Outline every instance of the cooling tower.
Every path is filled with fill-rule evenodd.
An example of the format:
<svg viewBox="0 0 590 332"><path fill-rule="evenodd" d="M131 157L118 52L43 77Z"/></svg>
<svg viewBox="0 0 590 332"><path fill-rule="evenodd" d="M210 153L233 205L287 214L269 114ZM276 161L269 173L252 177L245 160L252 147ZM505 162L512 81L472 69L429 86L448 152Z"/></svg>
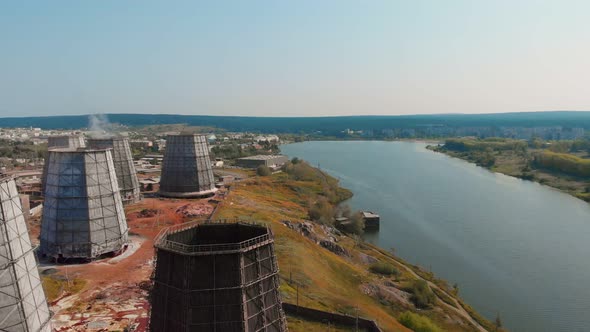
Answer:
<svg viewBox="0 0 590 332"><path fill-rule="evenodd" d="M90 148L101 149L113 148L113 160L119 188L123 204L129 204L138 202L141 198L140 192L140 188L136 172L128 139L124 137L112 137L108 138L96 138L88 139L88 145Z"/></svg>
<svg viewBox="0 0 590 332"><path fill-rule="evenodd" d="M79 148L84 148L86 145L83 136L73 135L63 135L59 136L48 136L48 151L58 149L70 149L75 150ZM46 183L45 175L47 172L47 164L48 154L46 154L45 159L44 168L42 178L42 193L45 189L45 181Z"/></svg>
<svg viewBox="0 0 590 332"><path fill-rule="evenodd" d="M190 134L188 135L168 135L166 142L166 148L164 156L160 184L160 195L170 197L195 197L211 195L216 191L215 182L210 160L207 140L205 136Z"/></svg>
<svg viewBox="0 0 590 332"><path fill-rule="evenodd" d="M22 211L15 182L10 178L1 178L0 183L0 331L37 332L37 331L50 332L51 328L49 322L50 314L37 268L37 264Z"/></svg>
<svg viewBox="0 0 590 332"><path fill-rule="evenodd" d="M271 230L263 226L241 223L223 224L201 224L190 223L176 226L163 231L157 238L155 243L156 253L154 284L151 295L152 303L150 326L151 331L220 331L237 332L272 331L287 331L284 312L282 310L278 288L279 284L278 269L273 246L274 239Z"/></svg>
<svg viewBox="0 0 590 332"><path fill-rule="evenodd" d="M48 150L57 149L75 149L82 148L86 146L83 136L71 135L72 136L65 135L61 136L48 136Z"/></svg>
<svg viewBox="0 0 590 332"><path fill-rule="evenodd" d="M57 259L68 258L92 259L106 253L117 252L121 250L126 243L128 230L120 194L118 188L111 150L89 150L54 150L49 152L41 231L41 253Z"/></svg>

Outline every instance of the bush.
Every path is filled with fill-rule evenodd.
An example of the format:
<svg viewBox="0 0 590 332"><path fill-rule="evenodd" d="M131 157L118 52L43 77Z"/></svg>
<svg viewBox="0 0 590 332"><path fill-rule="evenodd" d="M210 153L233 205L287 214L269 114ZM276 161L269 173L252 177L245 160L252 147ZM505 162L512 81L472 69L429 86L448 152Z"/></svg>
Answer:
<svg viewBox="0 0 590 332"><path fill-rule="evenodd" d="M534 156L533 165L537 167L548 169L548 170L560 172L576 176L585 177L590 176L590 160L581 158L574 155L561 153L556 153L548 151L543 151L543 153L539 153Z"/></svg>
<svg viewBox="0 0 590 332"><path fill-rule="evenodd" d="M407 311L399 315L398 321L403 325L416 332L441 332L444 331L440 328L427 317Z"/></svg>
<svg viewBox="0 0 590 332"><path fill-rule="evenodd" d="M410 300L414 303L417 308L428 308L432 306L436 301L436 297L428 285L426 281L422 280L415 280L411 285L408 291L412 293Z"/></svg>
<svg viewBox="0 0 590 332"><path fill-rule="evenodd" d="M336 227L342 231L346 233L351 234L362 235L364 231L365 225L364 220L360 212L355 212L357 213L352 214L348 211L346 211L346 207L344 208L345 212L341 216L349 219L342 223L337 224ZM340 216L339 215L337 211L336 216Z"/></svg>
<svg viewBox="0 0 590 332"><path fill-rule="evenodd" d="M268 176L272 174L270 168L264 165L260 165L256 170L257 175L262 176Z"/></svg>
<svg viewBox="0 0 590 332"><path fill-rule="evenodd" d="M397 276L401 273L391 264L383 262L377 262L370 265L369 270L374 273L389 276L393 275Z"/></svg>
<svg viewBox="0 0 590 332"><path fill-rule="evenodd" d="M333 223L334 209L331 203L324 197L320 196L315 203L311 203L308 213L311 220L324 224L332 225Z"/></svg>

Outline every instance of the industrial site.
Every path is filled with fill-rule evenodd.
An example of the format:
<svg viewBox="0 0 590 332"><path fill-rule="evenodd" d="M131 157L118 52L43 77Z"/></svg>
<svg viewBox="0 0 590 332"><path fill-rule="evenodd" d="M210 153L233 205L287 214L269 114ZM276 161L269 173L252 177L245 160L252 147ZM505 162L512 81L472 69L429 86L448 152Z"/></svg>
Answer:
<svg viewBox="0 0 590 332"><path fill-rule="evenodd" d="M43 161L4 169L1 182L2 216L0 330L13 331L288 331L318 330L351 331L407 331L395 318L408 309L435 308L434 316L459 330L469 325L483 331L482 325L460 306L447 285L409 267L386 251L361 242L354 227L357 214L334 211L334 217L314 216L314 205L337 204L351 195L334 179L301 161L290 160L273 149L229 159L213 156L216 146L207 135L184 132L166 134L162 155L148 150L135 157L128 135L103 133L99 136L81 133L48 136ZM418 279L436 291L426 305L414 302L411 288ZM358 214L364 229L379 230L379 215L368 211ZM327 266L313 266L322 261L334 261ZM336 291L343 284L354 289ZM262 145L267 138L258 136ZM323 274L329 278L315 279Z"/></svg>

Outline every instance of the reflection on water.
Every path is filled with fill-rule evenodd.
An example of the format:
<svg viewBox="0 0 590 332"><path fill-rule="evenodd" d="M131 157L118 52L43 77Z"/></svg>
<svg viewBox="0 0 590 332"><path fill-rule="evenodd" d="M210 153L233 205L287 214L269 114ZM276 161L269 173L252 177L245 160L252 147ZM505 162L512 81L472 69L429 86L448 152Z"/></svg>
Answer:
<svg viewBox="0 0 590 332"><path fill-rule="evenodd" d="M343 185L353 191L355 195L350 202L353 208L374 211L382 216L380 232L365 234L365 239L387 249L394 246L397 254L409 261L431 269L438 275L452 283L458 283L462 296L479 311L492 320L499 312L507 328L517 331L590 331L590 288L586 285L590 277L590 207L587 203L541 185L493 173L466 162L426 150L423 143L387 142L305 142L280 147L286 155L303 158L322 168L341 180Z"/></svg>

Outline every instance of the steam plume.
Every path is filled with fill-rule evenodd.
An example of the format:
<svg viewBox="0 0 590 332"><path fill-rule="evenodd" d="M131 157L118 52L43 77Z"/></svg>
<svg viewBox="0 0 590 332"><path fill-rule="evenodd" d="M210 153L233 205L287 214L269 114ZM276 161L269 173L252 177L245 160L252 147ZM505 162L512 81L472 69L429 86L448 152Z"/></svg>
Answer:
<svg viewBox="0 0 590 332"><path fill-rule="evenodd" d="M107 116L103 114L93 114L89 116L89 123L90 137L95 138L103 138L112 136L113 125L109 121Z"/></svg>

